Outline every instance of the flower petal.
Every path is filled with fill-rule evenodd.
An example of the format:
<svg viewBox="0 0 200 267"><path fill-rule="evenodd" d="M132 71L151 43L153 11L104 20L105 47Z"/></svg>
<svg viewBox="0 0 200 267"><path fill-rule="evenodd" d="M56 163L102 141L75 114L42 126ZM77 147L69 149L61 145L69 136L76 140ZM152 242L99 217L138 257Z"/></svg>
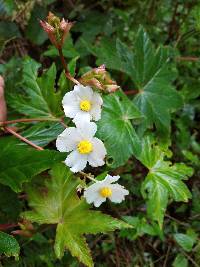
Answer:
<svg viewBox="0 0 200 267"><path fill-rule="evenodd" d="M79 102L76 95L74 91L72 91L67 93L66 93L62 101L63 106L65 114L67 117L74 118L77 113L78 112L80 111Z"/></svg>
<svg viewBox="0 0 200 267"><path fill-rule="evenodd" d="M88 155L88 161L91 166L95 167L104 165L105 163L104 159L106 154L106 150L104 145L102 141L99 139L95 137L92 140L93 147L93 151Z"/></svg>
<svg viewBox="0 0 200 267"><path fill-rule="evenodd" d="M74 91L76 94L79 100L87 100L91 101L93 96L93 91L91 87L87 86L79 85L75 85L74 87Z"/></svg>
<svg viewBox="0 0 200 267"><path fill-rule="evenodd" d="M91 116L93 120L97 121L101 119L101 106L96 104L92 105L92 108L90 112Z"/></svg>
<svg viewBox="0 0 200 267"><path fill-rule="evenodd" d="M87 203L89 203L89 204L93 202L100 196L98 190L99 192L100 185L97 183L94 184L90 186L86 189L85 189L84 193L84 197L86 198Z"/></svg>
<svg viewBox="0 0 200 267"><path fill-rule="evenodd" d="M122 202L125 198L125 196L129 194L129 191L124 188L124 187L118 184L111 184L110 187L112 191L112 195L108 198L113 202L118 203Z"/></svg>
<svg viewBox="0 0 200 267"><path fill-rule="evenodd" d="M76 149L77 144L80 140L81 138L76 128L72 127L70 127L66 129L57 137L56 144L57 149L61 152L68 152L73 150Z"/></svg>
<svg viewBox="0 0 200 267"><path fill-rule="evenodd" d="M90 113L88 112L83 111L79 110L76 114L73 120L73 121L76 125L81 123L88 122L90 121L91 117Z"/></svg>
<svg viewBox="0 0 200 267"><path fill-rule="evenodd" d="M92 103L100 106L103 104L103 100L100 94L95 92L93 94Z"/></svg>
<svg viewBox="0 0 200 267"><path fill-rule="evenodd" d="M115 176L107 175L103 181L104 182L108 184L110 184L119 180L120 176L118 175L119 176Z"/></svg>
<svg viewBox="0 0 200 267"><path fill-rule="evenodd" d="M86 121L76 121L76 125L80 135L81 135L83 139L85 139L90 140L95 134L97 130L97 126L94 122Z"/></svg>
<svg viewBox="0 0 200 267"><path fill-rule="evenodd" d="M97 198L94 202L94 206L96 207L99 207L102 203L106 201L106 198L104 198L100 196L101 197Z"/></svg>
<svg viewBox="0 0 200 267"><path fill-rule="evenodd" d="M71 167L70 170L75 173L81 171L86 167L87 161L87 155L80 154L77 150L75 150L69 154L65 161L65 164L69 167Z"/></svg>

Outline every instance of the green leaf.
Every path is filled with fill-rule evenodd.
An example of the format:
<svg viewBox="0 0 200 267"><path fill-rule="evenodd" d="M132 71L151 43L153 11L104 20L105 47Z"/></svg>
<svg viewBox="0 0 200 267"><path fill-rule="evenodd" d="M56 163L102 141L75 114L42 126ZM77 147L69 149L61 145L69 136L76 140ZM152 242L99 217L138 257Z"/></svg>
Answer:
<svg viewBox="0 0 200 267"><path fill-rule="evenodd" d="M172 265L174 267L188 267L188 261L186 257L185 259L185 256L181 254L178 254L175 259Z"/></svg>
<svg viewBox="0 0 200 267"><path fill-rule="evenodd" d="M189 177L193 174L193 168L188 167L184 164L178 163L172 165L172 163L163 159L165 155L158 146L152 144L149 138L145 138L143 142L141 150L142 151L138 159L150 170L144 181L141 189L144 197L147 198L147 211L150 217L158 222L162 228L163 220L169 197L176 201L180 201L187 202L190 197L191 199L191 194L189 190L183 181ZM149 193L146 195L146 191Z"/></svg>
<svg viewBox="0 0 200 267"><path fill-rule="evenodd" d="M6 222L10 222L17 221L20 213L21 211L21 206L22 206L17 194L14 192L8 187L1 184L0 185L0 215L1 213L0 219L0 223L4 224Z"/></svg>
<svg viewBox="0 0 200 267"><path fill-rule="evenodd" d="M195 239L189 235L180 233L176 233L178 234L174 234L174 237L176 241L185 251L189 252L191 251L193 246L195 242Z"/></svg>
<svg viewBox="0 0 200 267"><path fill-rule="evenodd" d="M48 36L45 32L42 27L40 27L38 18L40 18L42 21L47 15L47 11L44 7L37 5L35 5L33 10L32 10L30 18L28 22L28 24L25 31L26 36L29 40L35 44L40 45L44 43L48 38Z"/></svg>
<svg viewBox="0 0 200 267"><path fill-rule="evenodd" d="M0 231L0 255L5 254L7 257L14 256L17 260L19 255L20 249L19 245L18 243L14 237L5 233Z"/></svg>
<svg viewBox="0 0 200 267"><path fill-rule="evenodd" d="M124 164L133 153L138 153L138 141L139 143L138 137L131 123L131 120L141 118L141 114L137 109L125 95L121 92L118 92L111 95L104 96L104 102L103 106L102 117L98 124L98 135L104 142L107 150L108 156L112 161L110 165L113 167L116 167Z"/></svg>
<svg viewBox="0 0 200 267"><path fill-rule="evenodd" d="M69 71L72 76L75 76L76 72L75 73L76 69L76 65L77 61L79 58L79 56L76 57L69 61L68 66Z"/></svg>
<svg viewBox="0 0 200 267"><path fill-rule="evenodd" d="M79 199L76 193L76 189L80 182L79 179L75 178L68 168L63 164L58 164L53 167L51 173L52 179L46 181L46 187L45 194L41 194L41 190L37 190L32 187L28 187L29 205L34 210L23 213L23 217L34 222L41 224L57 224L55 246L56 257L61 258L64 254L65 249L70 250L71 254L76 257L87 266L93 266L93 263L88 246L83 235L86 234L91 234L102 233L131 226L124 222L101 213L100 211L89 210L89 206L84 199Z"/></svg>
<svg viewBox="0 0 200 267"><path fill-rule="evenodd" d="M133 226L133 229L124 229L120 231L120 236L125 237L126 237L131 240L135 240L135 239L144 235L145 234L147 234L153 236L158 236L162 239L163 239L163 235L158 226L156 223L152 224L148 223L147 219L143 217L142 218L138 216L123 216L123 218L129 225Z"/></svg>
<svg viewBox="0 0 200 267"><path fill-rule="evenodd" d="M146 118L145 126L144 128L151 126L152 127L154 123L157 129L161 132L165 134L169 132L170 128L170 113L175 110L181 107L182 103L182 99L176 90L172 86L172 79L173 77L172 70L169 70L168 57L167 49L160 47L156 51L147 34L141 26L136 37L135 46L135 50L133 64L134 64L133 79L139 92L134 98L134 102Z"/></svg>
<svg viewBox="0 0 200 267"><path fill-rule="evenodd" d="M122 63L119 54L117 53L116 46L116 40L113 40L109 38L103 37L100 44L98 47L97 46L93 52L98 58L96 62L97 65L105 64L107 68L120 71L124 71L125 72L122 68Z"/></svg>
<svg viewBox="0 0 200 267"><path fill-rule="evenodd" d="M102 38L100 45L91 49L90 47L90 52L97 56L97 65L106 64L106 67L115 70L126 73L130 77L139 93L134 98L134 103L139 109L146 119L140 126L141 131L145 131L147 127L153 127L154 123L158 131L165 135L169 133L170 127L171 113L181 107L183 103L182 98L178 92L173 88L172 83L174 75L170 67L168 55L168 49L160 47L156 50L147 34L142 27L140 27L137 34L133 51L119 39L115 40L110 40L110 38Z"/></svg>
<svg viewBox="0 0 200 267"><path fill-rule="evenodd" d="M54 122L41 122L36 124L24 131L20 133L23 137L27 138L28 140L39 146L43 147L47 145L52 141L56 139L59 134L64 130L64 128L60 123ZM25 143L21 142L18 143L21 145L26 145Z"/></svg>
<svg viewBox="0 0 200 267"><path fill-rule="evenodd" d="M9 97L9 102L12 107L19 112L26 115L30 117L39 117L53 119L58 116L62 115L61 107L61 101L62 97L60 92L55 92L55 88L56 70L55 64L52 65L41 77L37 77L38 68L40 67L40 64L29 58L26 58L24 62L23 69L23 83L22 85L25 91L25 95L15 94L11 94Z"/></svg>
<svg viewBox="0 0 200 267"><path fill-rule="evenodd" d="M22 190L22 184L29 181L34 176L50 168L54 163L62 161L64 158L63 154L56 151L50 150L38 151L32 148L17 145L13 139L7 138L1 138L0 141L0 183L7 185L14 191L18 192Z"/></svg>

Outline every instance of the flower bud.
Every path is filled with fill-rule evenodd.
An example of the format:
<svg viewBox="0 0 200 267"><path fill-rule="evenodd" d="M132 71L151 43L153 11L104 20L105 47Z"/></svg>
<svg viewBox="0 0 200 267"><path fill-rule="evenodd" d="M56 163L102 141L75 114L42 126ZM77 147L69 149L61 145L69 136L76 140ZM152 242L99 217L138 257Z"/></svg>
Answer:
<svg viewBox="0 0 200 267"><path fill-rule="evenodd" d="M73 25L73 23L71 22L65 21L64 17L61 21L57 16L56 17L53 13L49 12L49 14L47 17L47 21L41 21L40 19L40 24L46 33L47 33L49 38L53 45L55 45L58 49L62 48L64 41L71 28Z"/></svg>
<svg viewBox="0 0 200 267"><path fill-rule="evenodd" d="M82 76L79 81L81 81L79 82L85 86L88 85L97 89L101 91L108 92L108 93L115 92L119 87L114 80L112 80L108 72L106 71L105 66L106 65L102 65L97 68L95 68L89 71L83 75Z"/></svg>

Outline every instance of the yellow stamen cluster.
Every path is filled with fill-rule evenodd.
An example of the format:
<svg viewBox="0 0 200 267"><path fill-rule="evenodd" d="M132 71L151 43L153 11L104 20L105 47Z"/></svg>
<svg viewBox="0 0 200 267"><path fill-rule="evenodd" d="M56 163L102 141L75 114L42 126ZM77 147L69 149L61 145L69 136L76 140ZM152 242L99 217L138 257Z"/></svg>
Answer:
<svg viewBox="0 0 200 267"><path fill-rule="evenodd" d="M87 112L90 111L91 107L91 102L87 100L82 100L80 103L80 109Z"/></svg>
<svg viewBox="0 0 200 267"><path fill-rule="evenodd" d="M105 187L101 188L99 192L102 197L110 197L112 194L112 190L108 187Z"/></svg>
<svg viewBox="0 0 200 267"><path fill-rule="evenodd" d="M80 154L90 154L88 153L92 152L93 148L92 143L87 140L82 140L82 142L81 140L77 146L77 148Z"/></svg>

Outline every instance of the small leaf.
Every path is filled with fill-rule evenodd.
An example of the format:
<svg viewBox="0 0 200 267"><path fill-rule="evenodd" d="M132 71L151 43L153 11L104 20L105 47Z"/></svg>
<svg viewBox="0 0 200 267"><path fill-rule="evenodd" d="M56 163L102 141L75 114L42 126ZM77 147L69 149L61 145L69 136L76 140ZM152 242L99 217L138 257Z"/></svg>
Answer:
<svg viewBox="0 0 200 267"><path fill-rule="evenodd" d="M172 163L163 159L165 155L158 146L152 144L149 138L143 140L141 151L142 151L138 159L150 170L144 181L141 189L144 197L148 198L147 205L147 211L149 215L153 220L157 220L161 228L162 226L163 220L169 197L176 201L182 201L187 202L190 197L191 199L191 194L185 183L181 180L185 180L193 174L193 169L183 164L177 164L172 165ZM146 196L146 191L148 192L148 196Z"/></svg>
<svg viewBox="0 0 200 267"><path fill-rule="evenodd" d="M188 261L186 257L185 259L185 256L181 254L178 254L175 259L172 265L174 267L188 267Z"/></svg>
<svg viewBox="0 0 200 267"><path fill-rule="evenodd" d="M90 210L88 205L84 199L79 199L76 193L76 189L80 182L77 178L75 178L68 168L63 164L58 164L53 167L51 174L53 179L46 181L46 193L42 194L40 190L29 187L27 191L29 198L29 205L34 210L24 212L23 217L34 222L41 224L57 224L55 247L54 245L56 256L60 259L64 254L65 249L70 250L71 254L76 257L87 266L92 267L93 263L88 246L83 235L86 234L91 234L102 233L128 227L131 227L124 222L113 218L98 211Z"/></svg>
<svg viewBox="0 0 200 267"><path fill-rule="evenodd" d="M137 135L130 121L134 119L136 120L141 118L140 112L137 109L125 95L121 92L118 92L104 97L103 111L101 120L98 123L98 135L104 142L108 153L108 157L112 158L113 162L110 164L113 168L124 164L133 153L138 153L139 145L138 147L139 140Z"/></svg>
<svg viewBox="0 0 200 267"><path fill-rule="evenodd" d="M16 258L14 259L18 259L19 254L20 250L19 244L18 243L14 237L3 232L0 232L0 254L4 254L8 257L13 256Z"/></svg>
<svg viewBox="0 0 200 267"><path fill-rule="evenodd" d="M188 235L180 233L176 233L178 234L174 234L174 237L177 242L185 251L189 252L191 251L193 246L195 242L194 238Z"/></svg>

